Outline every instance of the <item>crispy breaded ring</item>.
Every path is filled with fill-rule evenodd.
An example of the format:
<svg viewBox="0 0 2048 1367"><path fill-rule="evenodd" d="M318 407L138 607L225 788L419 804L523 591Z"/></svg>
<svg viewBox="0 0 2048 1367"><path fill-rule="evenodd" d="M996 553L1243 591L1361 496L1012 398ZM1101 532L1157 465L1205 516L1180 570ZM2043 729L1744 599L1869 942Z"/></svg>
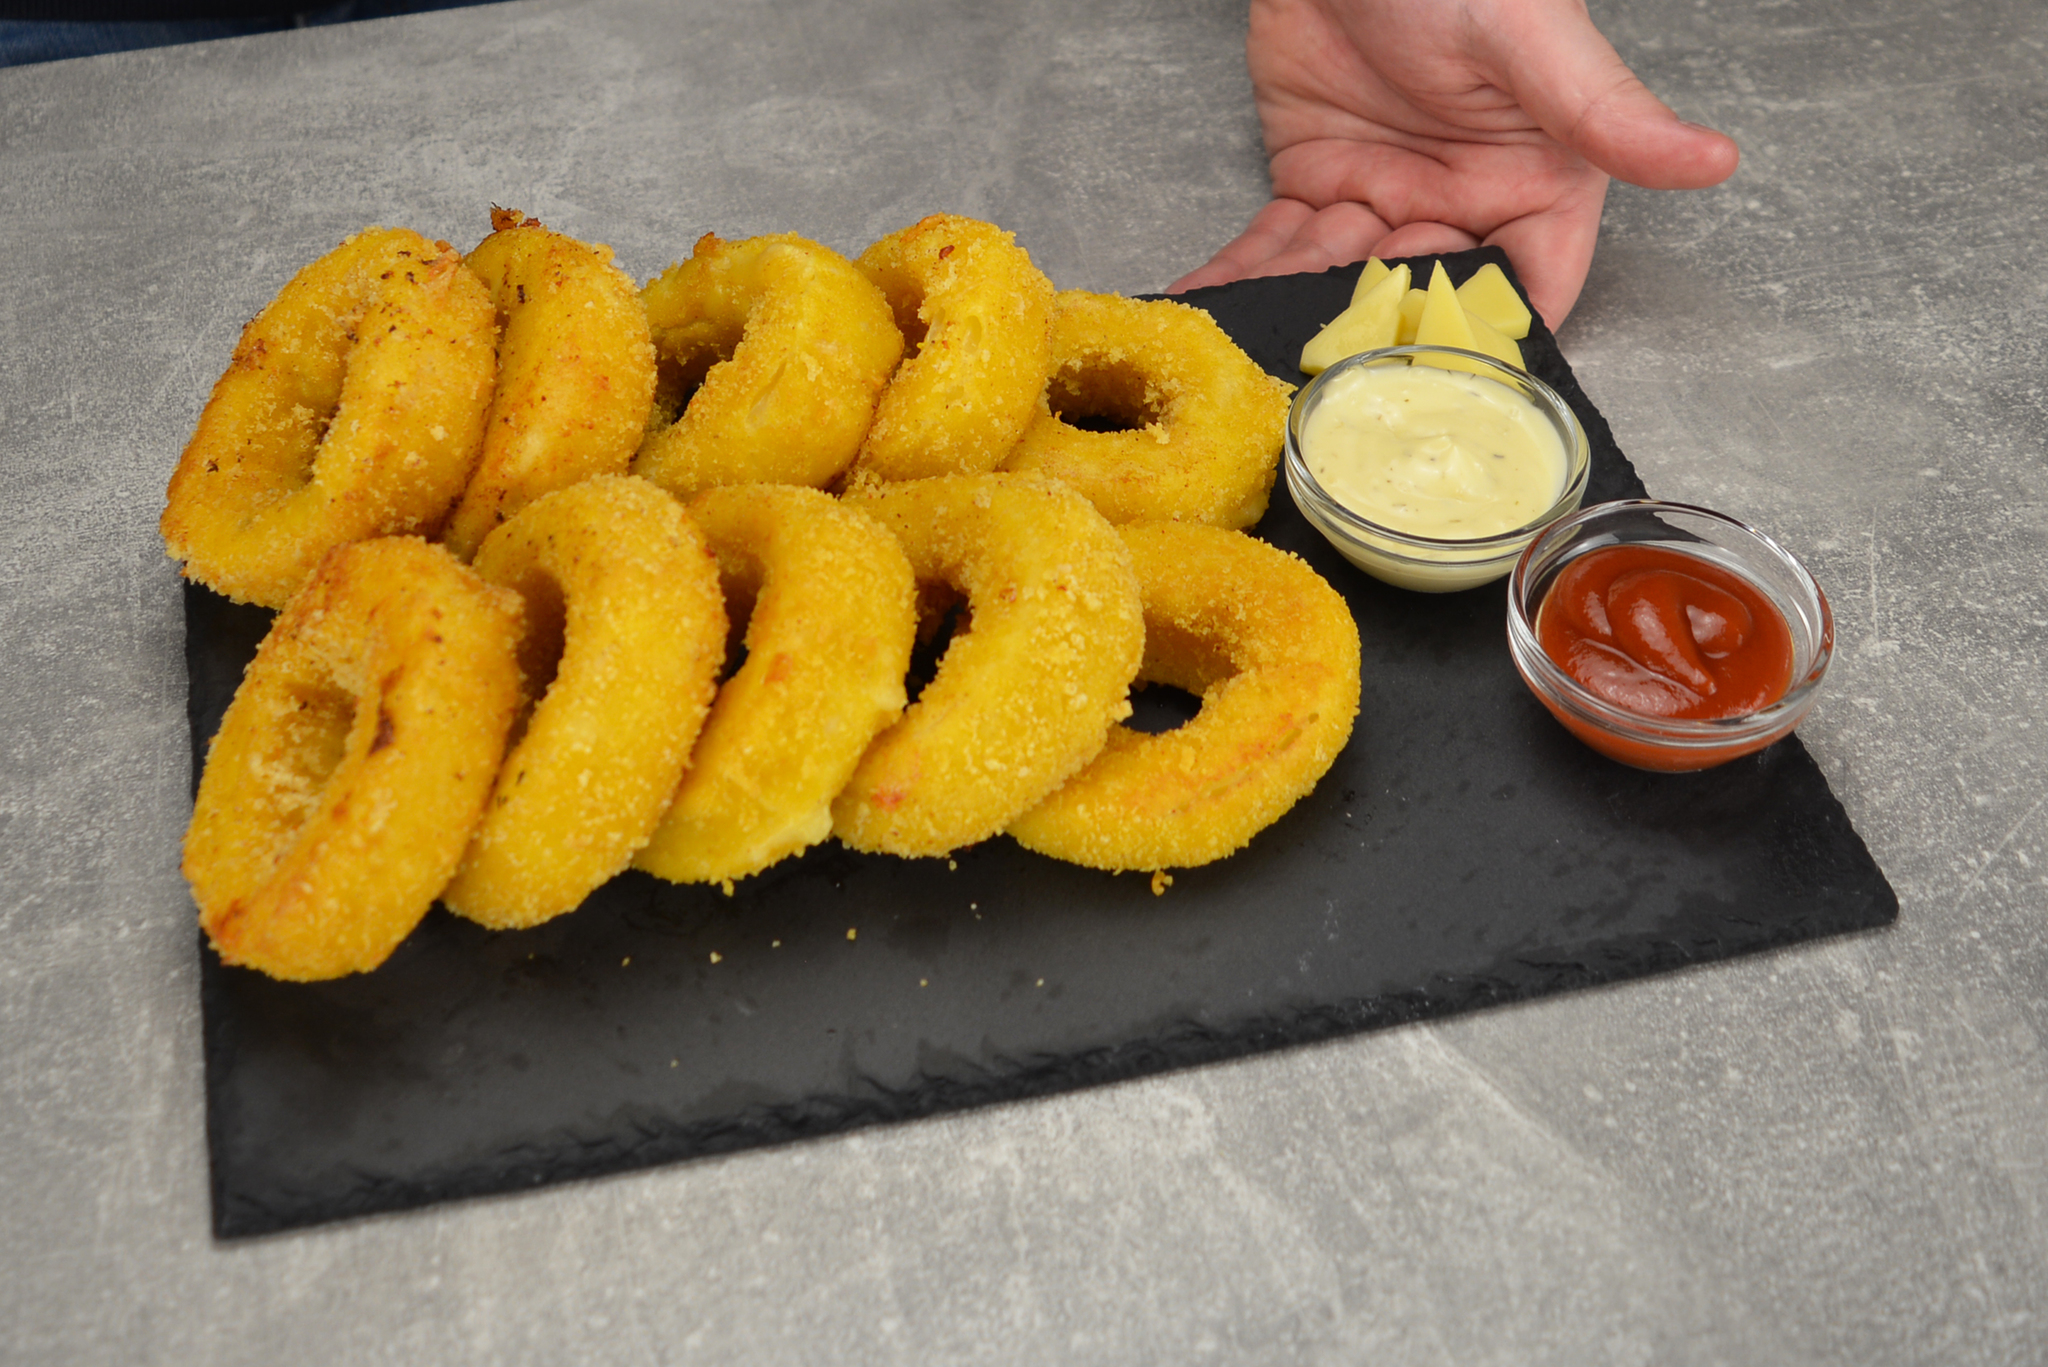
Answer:
<svg viewBox="0 0 2048 1367"><path fill-rule="evenodd" d="M724 654L726 625L715 560L679 504L652 485L627 476L602 476L540 498L483 541L474 565L482 578L516 591L526 602L528 625L519 649L529 694L546 686L499 773L481 824L442 899L451 910L491 928L529 927L570 910L629 862L662 817L705 716Z"/></svg>
<svg viewBox="0 0 2048 1367"><path fill-rule="evenodd" d="M757 485L706 491L688 506L717 556L732 618L746 621L746 663L721 688L670 810L634 864L672 882L725 882L757 872L831 835L831 803L876 734L900 715L916 620L912 572L893 536L866 514L809 488Z"/></svg>
<svg viewBox="0 0 2048 1367"><path fill-rule="evenodd" d="M936 213L871 245L854 264L884 292L908 346L915 347L884 390L853 475L885 482L993 470L1016 445L1035 414L1051 365L1052 285L1007 231L970 218Z"/></svg>
<svg viewBox="0 0 2048 1367"><path fill-rule="evenodd" d="M1066 486L1034 476L988 474L946 477L888 486L848 498L895 532L919 581L943 583L965 595L972 623L953 638L932 681L896 724L876 738L833 807L835 833L855 849L909 856L938 856L994 835L1093 758L1114 721L1129 714L1128 687L1143 654L1142 614L1128 551L1111 526Z"/></svg>
<svg viewBox="0 0 2048 1367"><path fill-rule="evenodd" d="M681 498L723 484L762 482L825 486L850 466L873 417L876 401L902 353L902 337L879 290L838 253L790 233L728 243L709 233L696 243L690 261L671 266L642 292L657 354L658 376L654 421L632 469Z"/></svg>
<svg viewBox="0 0 2048 1367"><path fill-rule="evenodd" d="M1155 870L1204 864L1235 852L1311 790L1346 744L1358 708L1361 651L1355 622L1344 600L1303 561L1241 533L1195 525L1158 523L1122 527L1143 591L1146 641L1141 681L1169 684L1202 697L1200 712L1183 727L1152 736L1115 726L1101 755L1043 803L1010 825L1009 834L1028 849L1067 861L1107 870Z"/></svg>
<svg viewBox="0 0 2048 1367"><path fill-rule="evenodd" d="M287 600L331 548L374 536L435 530L467 480L480 446L495 371L493 314L486 291L449 248L403 229L368 229L297 273L244 331L172 476L160 530L186 575L236 600L277 608Z"/></svg>
<svg viewBox="0 0 2048 1367"><path fill-rule="evenodd" d="M1068 290L1056 297L1053 322L1053 363L1046 401L1003 469L1036 471L1063 480L1084 494L1111 522L1186 521L1241 529L1262 517L1279 459L1291 387L1263 372L1204 311L1178 302L1138 300ZM1085 430L1072 421L1090 419L1128 426L1128 430Z"/></svg>
<svg viewBox="0 0 2048 1367"><path fill-rule="evenodd" d="M276 619L244 676L209 751L182 857L204 928L224 961L293 981L328 979L377 967L419 922L456 866L496 773L518 698L518 599L486 585L445 551L412 537L359 542L332 552Z"/></svg>
<svg viewBox="0 0 2048 1367"><path fill-rule="evenodd" d="M441 539L461 557L470 558L486 535L539 496L599 474L624 474L646 430L655 384L654 355L644 308L629 277L612 264L612 249L571 239L518 212L492 208L493 231L464 261L487 285L501 325L497 384L488 414L482 454Z"/></svg>

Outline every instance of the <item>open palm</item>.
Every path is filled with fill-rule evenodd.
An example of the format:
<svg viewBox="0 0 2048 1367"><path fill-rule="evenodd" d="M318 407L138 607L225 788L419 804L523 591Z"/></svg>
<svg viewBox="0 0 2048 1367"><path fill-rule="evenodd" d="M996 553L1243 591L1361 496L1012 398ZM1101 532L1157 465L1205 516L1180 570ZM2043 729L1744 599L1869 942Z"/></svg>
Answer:
<svg viewBox="0 0 2048 1367"><path fill-rule="evenodd" d="M1323 269L1367 256L1414 256L1494 244L1507 251L1541 315L1554 327L1572 309L1589 269L1609 175L1651 188L1701 188L1732 175L1739 153L1724 135L1681 121L1639 82L1594 27L1581 0L1253 0L1247 54L1271 168L1274 199L1239 237L1172 287L1175 291L1250 276Z"/></svg>

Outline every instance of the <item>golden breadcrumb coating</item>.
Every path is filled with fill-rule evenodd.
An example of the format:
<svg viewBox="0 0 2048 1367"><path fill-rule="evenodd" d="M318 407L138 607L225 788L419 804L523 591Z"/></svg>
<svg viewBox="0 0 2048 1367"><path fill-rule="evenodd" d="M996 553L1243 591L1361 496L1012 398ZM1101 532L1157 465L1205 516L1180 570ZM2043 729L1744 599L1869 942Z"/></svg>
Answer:
<svg viewBox="0 0 2048 1367"><path fill-rule="evenodd" d="M658 380L654 417L632 470L682 498L725 484L764 482L826 487L851 465L872 420L877 400L902 353L902 339L882 293L839 254L791 233L727 242L706 233L687 261L671 267L647 286L642 295L657 352Z"/></svg>
<svg viewBox="0 0 2048 1367"><path fill-rule="evenodd" d="M238 601L279 608L333 547L380 535L436 531L476 463L494 376L494 315L487 293L450 248L405 229L367 229L300 271L245 330L171 478L161 529L172 557L184 562L184 574Z"/></svg>
<svg viewBox="0 0 2048 1367"><path fill-rule="evenodd" d="M856 849L910 856L938 856L994 835L1095 756L1112 722L1129 714L1128 687L1143 654L1142 614L1128 549L1101 516L1066 486L1032 475L952 476L893 485L848 498L895 532L920 583L942 583L964 595L972 622L952 639L935 676L900 720L876 739L833 807L835 832Z"/></svg>
<svg viewBox="0 0 2048 1367"><path fill-rule="evenodd" d="M758 484L707 491L688 506L718 558L730 616L745 623L745 663L722 687L667 815L635 865L670 881L731 883L823 840L832 833L831 804L876 734L899 717L916 623L912 571L894 537L868 514L812 489Z"/></svg>
<svg viewBox="0 0 2048 1367"><path fill-rule="evenodd" d="M655 386L654 354L644 308L629 277L614 265L610 247L579 242L515 211L492 209L494 230L464 261L488 288L499 321L498 376L480 459L441 537L460 557L471 558L486 535L541 495L600 474L625 474L645 432Z"/></svg>
<svg viewBox="0 0 2048 1367"><path fill-rule="evenodd" d="M855 467L853 479L885 482L993 470L1014 448L1035 414L1051 367L1051 315L1054 287L1010 234L986 222L937 213L870 246L855 263L886 295L902 334L914 348L885 389Z"/></svg>
<svg viewBox="0 0 2048 1367"><path fill-rule="evenodd" d="M1177 729L1152 735L1114 726L1103 753L1043 803L1011 824L1008 832L1029 850L1108 871L1197 866L1230 855L1289 810L1328 770L1350 735L1360 696L1360 646L1356 626L1346 602L1305 561L1241 533L1191 524L1154 523L1123 526L1143 595L1146 644L1139 680L1182 688L1203 700L1197 717Z"/></svg>
<svg viewBox="0 0 2048 1367"><path fill-rule="evenodd" d="M498 768L518 700L517 637L521 610L516 596L486 585L444 550L411 537L363 541L334 550L274 622L240 684L209 750L182 861L205 929L224 961L290 980L328 979L377 967L419 922L457 865Z"/></svg>
<svg viewBox="0 0 2048 1367"><path fill-rule="evenodd" d="M1046 403L1003 468L1035 471L1071 483L1112 522L1187 521L1241 529L1254 525L1264 513L1280 455L1292 388L1261 370L1204 311L1185 304L1067 291L1057 296L1053 319L1053 364ZM1078 421L1123 430L1089 430Z"/></svg>
<svg viewBox="0 0 2048 1367"><path fill-rule="evenodd" d="M528 927L568 911L627 864L650 835L670 800L710 703L725 647L726 621L714 558L680 504L648 482L626 476L602 476L540 498L486 539L474 562L480 576L517 592L526 603L528 626L519 651L529 696L539 696L493 787L486 813L443 899L451 909L490 928Z"/></svg>

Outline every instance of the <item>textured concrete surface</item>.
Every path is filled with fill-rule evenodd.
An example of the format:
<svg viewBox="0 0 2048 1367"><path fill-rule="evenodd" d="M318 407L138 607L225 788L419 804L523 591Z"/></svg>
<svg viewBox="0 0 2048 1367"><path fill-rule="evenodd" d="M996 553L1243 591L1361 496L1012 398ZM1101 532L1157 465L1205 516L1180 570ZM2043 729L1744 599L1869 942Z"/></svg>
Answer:
<svg viewBox="0 0 2048 1367"><path fill-rule="evenodd" d="M0 633L0 1358L10 1362L897 1362L2028 1363L2048 1358L2048 659L2042 234L2048 211L2048 13L2034 0L1945 5L1904 0L1603 0L1594 10L1628 58L1681 112L1734 133L1747 160L1727 187L1681 198L1617 188L1601 254L1563 345L1653 490L1758 520L1807 558L1832 594L1843 649L1806 737L1904 902L1897 929L1648 982L1026 1105L223 1248L209 1240L193 932L175 857L188 794L177 583L154 532L164 479L239 326L295 267L370 220L474 241L492 199L614 244L631 272L650 275L702 233L797 229L846 250L936 207L1012 226L1062 286L1156 289L1223 242L1265 197L1234 0L649 4L532 3L0 72Z"/></svg>

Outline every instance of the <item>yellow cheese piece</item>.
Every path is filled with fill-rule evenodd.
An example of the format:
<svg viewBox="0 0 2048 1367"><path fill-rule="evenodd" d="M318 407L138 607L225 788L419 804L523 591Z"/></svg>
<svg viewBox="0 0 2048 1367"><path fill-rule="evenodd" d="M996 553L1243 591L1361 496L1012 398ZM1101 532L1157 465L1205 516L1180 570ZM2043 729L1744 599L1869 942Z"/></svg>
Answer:
<svg viewBox="0 0 2048 1367"><path fill-rule="evenodd" d="M1473 351L1481 350L1447 274L1440 261L1435 264L1416 332L1416 344L1421 345L1452 347ZM1428 362L1442 368L1485 373L1479 365L1451 357L1441 357Z"/></svg>
<svg viewBox="0 0 2048 1367"><path fill-rule="evenodd" d="M1465 318L1474 338L1474 348L1507 364L1526 371L1527 367L1516 341L1501 333L1482 317L1467 308Z"/></svg>
<svg viewBox="0 0 2048 1367"><path fill-rule="evenodd" d="M1397 337L1397 345L1408 345L1415 343L1417 330L1426 301L1426 290L1411 288L1402 300Z"/></svg>
<svg viewBox="0 0 2048 1367"><path fill-rule="evenodd" d="M1305 345L1300 361L1300 370L1313 376L1346 357L1396 344L1401 304L1409 288L1410 268L1404 264L1390 271L1382 271L1378 284L1364 294Z"/></svg>
<svg viewBox="0 0 2048 1367"><path fill-rule="evenodd" d="M1354 287L1351 304L1355 305L1360 302L1392 272L1391 268L1383 261L1375 257L1369 257ZM1407 267L1403 266L1402 273L1407 273Z"/></svg>
<svg viewBox="0 0 2048 1367"><path fill-rule="evenodd" d="M1417 326L1416 341L1418 345L1451 346L1474 350L1472 335L1463 308L1440 260L1434 264L1425 297L1424 307Z"/></svg>
<svg viewBox="0 0 2048 1367"><path fill-rule="evenodd" d="M1497 265L1488 263L1457 289L1459 300L1467 314L1482 319L1506 338L1513 340L1526 339L1532 322L1531 311Z"/></svg>

